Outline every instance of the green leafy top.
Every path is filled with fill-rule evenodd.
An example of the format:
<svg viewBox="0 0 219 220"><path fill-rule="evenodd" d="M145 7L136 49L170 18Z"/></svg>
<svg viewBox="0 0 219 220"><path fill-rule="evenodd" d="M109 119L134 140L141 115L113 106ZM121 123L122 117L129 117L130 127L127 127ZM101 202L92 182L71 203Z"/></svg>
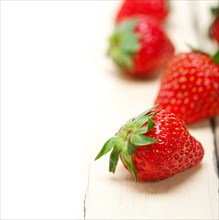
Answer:
<svg viewBox="0 0 219 220"><path fill-rule="evenodd" d="M144 146L153 144L157 141L145 135L149 131L155 126L155 122L152 119L156 113L155 111L151 111L156 107L152 107L154 108L149 109L141 114L135 118L131 118L118 132L105 143L95 159L96 160L111 151L109 163L109 171L114 173L116 168L120 153L123 161L129 169L134 177L135 181L137 181L137 172L132 160L132 156L136 150L140 146Z"/></svg>
<svg viewBox="0 0 219 220"><path fill-rule="evenodd" d="M214 17L218 16L219 14L219 7L213 7L212 9L211 7L211 12Z"/></svg>
<svg viewBox="0 0 219 220"><path fill-rule="evenodd" d="M213 55L212 60L219 65L219 50Z"/></svg>
<svg viewBox="0 0 219 220"><path fill-rule="evenodd" d="M110 45L107 53L116 63L122 71L126 70L131 70L133 67L133 63L132 59L134 55L140 48L140 42L139 44L140 35L134 32L137 23L137 19L129 19L131 20L123 21L121 24L117 25L112 36L110 38Z"/></svg>
<svg viewBox="0 0 219 220"><path fill-rule="evenodd" d="M216 63L217 64L219 64L219 50L217 50L215 54L212 56L204 51L203 51L199 49L195 48L188 44L187 46L193 51L199 53L206 55L210 57L211 57L212 61Z"/></svg>
<svg viewBox="0 0 219 220"><path fill-rule="evenodd" d="M209 54L202 50L198 48L196 48L192 46L189 44L186 45L192 50L192 51L203 54L209 56L211 56Z"/></svg>

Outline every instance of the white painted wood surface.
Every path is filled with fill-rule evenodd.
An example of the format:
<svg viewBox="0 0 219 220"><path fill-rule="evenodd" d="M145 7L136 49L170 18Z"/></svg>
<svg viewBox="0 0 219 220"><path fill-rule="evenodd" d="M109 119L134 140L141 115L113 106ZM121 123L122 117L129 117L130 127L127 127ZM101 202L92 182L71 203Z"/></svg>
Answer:
<svg viewBox="0 0 219 220"><path fill-rule="evenodd" d="M205 156L202 163L198 166L177 175L172 178L156 183L134 183L132 178L124 169L120 162L116 173L113 177L111 174L106 175L108 167L108 162L106 159L92 164L90 172L89 182L86 199L86 215L87 219L177 219L218 219L218 181L214 151L214 139L209 121L204 121L188 127L190 131L203 145L205 149ZM207 11L212 2L195 1L176 1L171 3L172 9L166 29L176 46L178 52L189 50L186 44L194 45L194 47L202 48L200 41L201 37L194 26L193 20L196 15L203 32L202 19L205 27L207 22L210 20ZM142 109L149 107L157 92L157 87L150 87L150 99L145 98L145 105ZM145 88L150 86L147 81L144 88L138 88L138 83L135 84L134 90L138 90L139 94L145 93ZM196 4L197 14L194 14L193 8L193 4ZM160 84L157 79L156 85ZM108 132L110 136L114 133ZM131 82L122 82L126 84Z"/></svg>
<svg viewBox="0 0 219 220"><path fill-rule="evenodd" d="M115 175L108 173L108 155L95 162L95 157L104 142L119 129L122 124L129 118L152 106L159 87L159 79L144 81L131 80L117 74L115 66L105 55L108 44L107 40L113 29L113 17L120 3L119 1L1 1L1 109L2 130L1 143L1 219L188 219L218 219L218 181L213 133L208 119L188 127L189 131L202 143L205 150L205 157L200 165L166 180L154 183L135 183L129 173L125 170L120 161ZM187 43L210 50L214 49L211 43L204 35L211 15L207 12L209 6L217 4L217 1L172 1L172 9L166 25L166 29L176 48L177 52L188 51ZM198 28L194 28L194 16L198 17ZM217 139L219 134L219 124L217 127Z"/></svg>
<svg viewBox="0 0 219 220"><path fill-rule="evenodd" d="M213 19L213 18L209 9L208 11L207 8L218 6L218 2L212 1L201 1L203 2L195 1L191 1L191 5L194 17L195 22L194 23L196 31L197 31L198 41L201 46L200 48L201 48L205 51L213 55L219 49L217 44L216 42L211 40L208 35L209 27L209 23L212 23ZM215 163L219 173L219 116L214 119L213 118L211 122L212 124L212 128L214 133L215 157L214 156Z"/></svg>

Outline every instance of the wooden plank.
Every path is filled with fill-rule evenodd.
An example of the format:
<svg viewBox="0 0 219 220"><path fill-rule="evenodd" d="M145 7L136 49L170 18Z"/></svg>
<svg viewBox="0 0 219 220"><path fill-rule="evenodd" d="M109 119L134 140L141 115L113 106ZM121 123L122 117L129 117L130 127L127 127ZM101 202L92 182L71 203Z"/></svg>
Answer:
<svg viewBox="0 0 219 220"><path fill-rule="evenodd" d="M203 1L199 2L195 1L191 1L191 6L193 10L192 10L195 17L195 19L194 26L197 32L199 43L201 47L200 48L208 53L213 55L218 50L218 46L216 42L210 39L208 34L210 25L211 25L213 21L213 17L211 14L210 9L218 6L218 1L214 1L210 0L212 1ZM218 117L211 120L211 126L214 133L214 146L215 148L214 153L215 169L218 174L219 170L219 129L218 127L219 119ZM203 22L198 22L201 20Z"/></svg>
<svg viewBox="0 0 219 220"><path fill-rule="evenodd" d="M2 185L1 198L2 204L1 215L2 219L29 219L33 218L64 219L177 219L218 219L218 180L216 174L214 157L213 136L208 120L189 127L190 132L202 143L205 149L205 156L201 165L179 174L172 178L157 183L135 183L127 171L119 164L115 175L108 173L108 158L94 162L94 158L105 140L117 131L122 124L131 116L136 115L152 105L159 87L159 79L148 81L134 81L121 77L112 63L105 55L107 47L107 39L113 27L113 15L120 3L116 1L98 1L36 2L1 2L2 6L1 16L2 20L2 95L2 153L1 157ZM169 35L176 46L177 51L187 51L186 42L199 47L199 43L193 25L190 5L191 1L173 1L172 12L166 27ZM81 10L89 19L89 27L86 19L78 20L81 15ZM198 4L196 8L204 8L203 4ZM207 23L204 18L199 20ZM83 45L78 43L83 41Z"/></svg>
<svg viewBox="0 0 219 220"><path fill-rule="evenodd" d="M163 181L152 183L135 183L129 173L125 170L120 162L115 175L107 173L108 167L108 158L104 158L90 164L89 183L86 198L86 219L218 219L218 181L214 165L212 158L214 149L213 136L210 126L209 121L206 120L189 127L190 132L202 143L205 149L205 157L200 165L177 175L169 179ZM116 132L120 125L124 123L129 117L139 113L147 107L151 106L156 95L159 85L159 79L148 82L135 82L114 76L106 77L113 85L108 87L117 88L112 91L110 101L112 105L116 106L116 110L107 112L105 116L106 122L98 122L99 127L103 127L96 148L94 147L93 158L106 139ZM172 4L172 12L167 26L168 34L175 44L177 51L184 51L188 50L186 43L189 43L195 46L200 46L192 23L192 19L190 1L174 1ZM109 65L109 71L113 68Z"/></svg>
<svg viewBox="0 0 219 220"><path fill-rule="evenodd" d="M215 136L215 144L216 158L217 170L218 168L217 172L219 169L219 117L218 117L215 119L216 123L216 127L215 131L216 129Z"/></svg>

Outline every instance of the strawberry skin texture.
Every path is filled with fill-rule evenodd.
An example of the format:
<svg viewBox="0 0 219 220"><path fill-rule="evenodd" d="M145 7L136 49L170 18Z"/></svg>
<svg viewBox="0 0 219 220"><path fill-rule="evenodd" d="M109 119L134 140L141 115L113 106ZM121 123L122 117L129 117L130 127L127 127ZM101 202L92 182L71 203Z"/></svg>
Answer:
<svg viewBox="0 0 219 220"><path fill-rule="evenodd" d="M169 12L168 7L167 1L165 0L155 0L157 1L151 0L129 0L125 0L120 8L116 17L116 21L118 22L124 19L134 16L143 15L148 16L159 22L160 22L164 21Z"/></svg>
<svg viewBox="0 0 219 220"><path fill-rule="evenodd" d="M204 155L204 151L200 142L199 142L193 137L189 133L185 126L185 124L181 119L176 118L174 114L170 114L163 110L162 110L157 113L153 119L155 122L155 126L147 135L154 139L158 139L158 142L152 145L144 146L139 147L135 152L133 156L133 162L136 168L139 180L148 181L156 181L168 178L178 173L194 166L198 164L202 159Z"/></svg>
<svg viewBox="0 0 219 220"><path fill-rule="evenodd" d="M127 71L127 73L132 75L135 74L141 76L147 73L155 72L157 70L161 68L167 63L169 59L171 59L174 53L174 48L172 44L169 39L161 28L154 23L148 19L143 17L138 21L135 32L142 36L140 40L141 49L136 53L133 60L134 66L133 70L131 71Z"/></svg>
<svg viewBox="0 0 219 220"><path fill-rule="evenodd" d="M211 33L210 33L212 38L219 44L219 16L217 16L213 23L211 27Z"/></svg>
<svg viewBox="0 0 219 220"><path fill-rule="evenodd" d="M116 38L116 34L112 35L110 47L111 54L116 50L120 52L125 58L126 63L123 63L123 59L121 57L114 57L110 55L115 62L120 66L121 71L127 75L137 77L144 77L148 75L152 75L158 70L165 66L168 61L173 57L174 53L174 47L169 39L165 33L159 25L151 19L144 16L139 16L141 17L130 18L121 22L117 26L118 29L123 26L132 22L135 21L135 25L133 25L133 29L126 32L124 30L122 34L124 38L120 36ZM122 44L129 45L138 45L131 52L122 48ZM126 42L126 38L136 38L136 42ZM115 38L119 45L114 44Z"/></svg>
<svg viewBox="0 0 219 220"><path fill-rule="evenodd" d="M104 155L111 151L109 163L109 171L114 173L119 159L120 158L124 166L133 176L135 180L148 181L157 181L165 179L185 170L197 165L202 159L204 155L204 151L201 143L191 136L186 127L184 122L173 114L161 109L155 107L144 112L138 116L127 121L127 123L122 126L118 132L105 143L95 159L98 159Z"/></svg>
<svg viewBox="0 0 219 220"><path fill-rule="evenodd" d="M196 122L206 118L213 117L219 114L219 65L212 61L209 56L201 53L195 52L188 53L182 53L174 56L168 65L164 73L159 93L155 102L159 105L159 107L173 113L178 117L185 121L187 124Z"/></svg>

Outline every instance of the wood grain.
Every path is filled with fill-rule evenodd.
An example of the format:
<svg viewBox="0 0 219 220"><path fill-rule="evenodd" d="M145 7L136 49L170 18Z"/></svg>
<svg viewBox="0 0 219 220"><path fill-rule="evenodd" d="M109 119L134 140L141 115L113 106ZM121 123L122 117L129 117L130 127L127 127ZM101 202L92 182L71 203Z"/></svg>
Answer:
<svg viewBox="0 0 219 220"><path fill-rule="evenodd" d="M194 29L196 30L196 34L198 38L199 46L201 49L212 55L218 50L218 46L216 42L211 40L208 35L209 29L209 24L212 24L214 18L211 14L210 9L218 6L218 2L216 1L191 1L190 3L194 17L193 22ZM217 117L215 118L210 119L211 127L213 132L214 138L214 153L215 169L218 175L219 175L219 127L219 118ZM219 97L219 92L218 95Z"/></svg>
<svg viewBox="0 0 219 220"><path fill-rule="evenodd" d="M216 148L219 153L219 118L211 123L208 119L188 127L192 135L202 143L205 150L205 157L200 165L163 181L152 183L134 182L132 177L119 162L115 175L108 173L108 155L95 162L95 157L104 142L116 132L127 119L138 114L152 106L158 91L162 74L156 79L139 81L128 79L118 74L116 67L105 55L108 45L108 38L113 29L113 18L122 1L97 0L87 1L76 0L74 1L1 1L1 81L1 215L1 219L191 219L218 219L218 185ZM172 0L171 5L171 13L165 26L167 33L176 47L176 52L188 51L187 43L213 52L217 46L208 39L207 30L211 20L209 7L219 4L217 0Z"/></svg>
<svg viewBox="0 0 219 220"><path fill-rule="evenodd" d="M108 173L108 157L90 163L89 182L86 193L85 208L86 208L85 219L218 219L218 181L217 172L215 168L214 143L214 137L209 120L205 120L188 127L191 134L202 143L205 150L205 156L202 162L199 166L192 168L173 177L159 182L151 183L140 182L135 183L129 173L125 170L120 162L114 175ZM111 105L115 106L117 112L108 112L105 116L109 126L107 129L103 122L98 125L104 125L104 129L102 132L106 138L110 137L119 127L123 123L131 116L135 115L147 108L151 106L158 90L159 84L159 79L148 82L135 82L112 75L110 80L114 85L114 90L111 96L116 98L111 100ZM177 52L189 50L186 43L196 46L200 46L200 37L194 27L194 19L193 8L191 1L173 1L171 7L171 13L166 28L168 34L174 43L176 47ZM209 5L200 1L195 1L198 7L202 8L199 13ZM100 145L93 150L97 152L105 140L101 138ZM201 13L199 20L201 27L202 25ZM112 70L111 63L108 70ZM102 79L105 80L110 79L107 77ZM117 2L112 2L112 4L117 4ZM93 153L93 158L95 157L95 153ZM113 124L117 125L114 128Z"/></svg>

